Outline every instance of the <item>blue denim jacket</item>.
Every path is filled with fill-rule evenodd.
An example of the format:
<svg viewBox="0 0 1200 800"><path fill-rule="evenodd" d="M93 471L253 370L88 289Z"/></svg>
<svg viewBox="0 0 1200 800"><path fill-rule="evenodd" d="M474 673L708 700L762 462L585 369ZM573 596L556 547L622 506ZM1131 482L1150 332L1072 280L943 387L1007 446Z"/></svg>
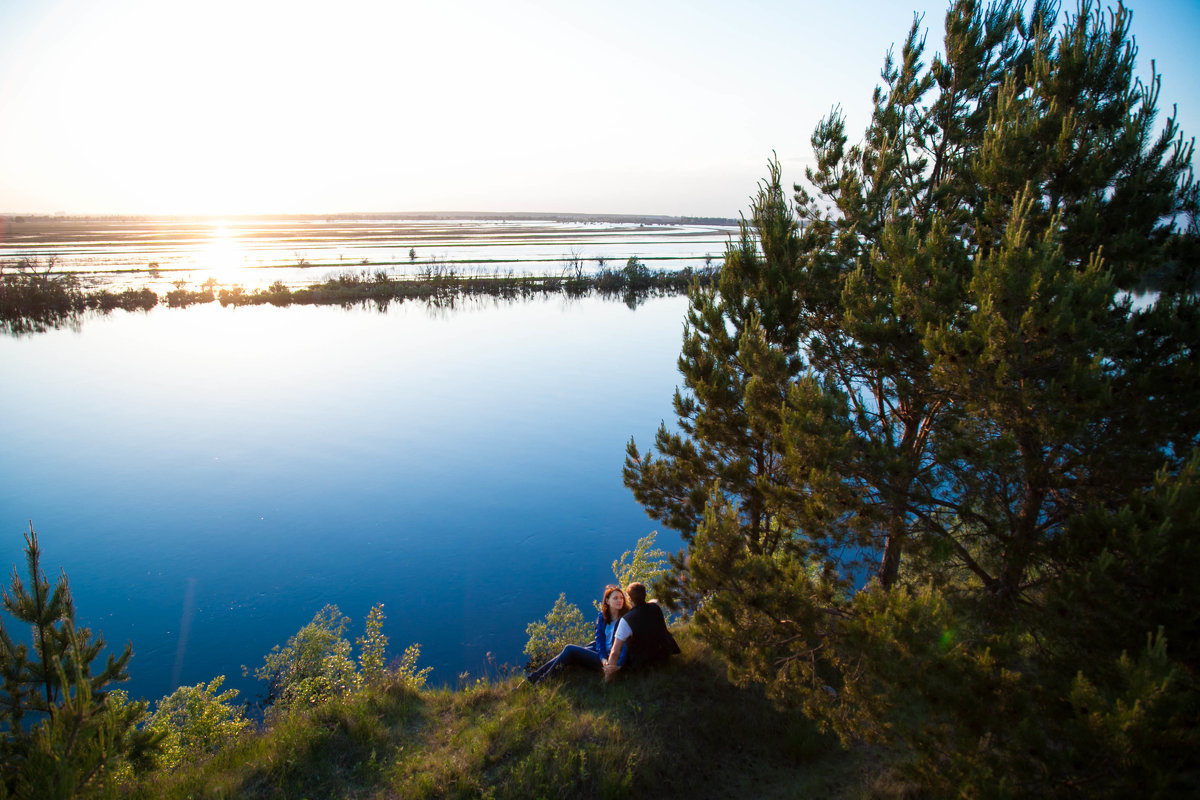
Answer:
<svg viewBox="0 0 1200 800"><path fill-rule="evenodd" d="M597 616L595 635L592 642L588 647L603 658L607 658L612 649L613 641L606 641L605 636L606 623L604 618L603 611ZM628 653L628 648L624 648L622 652L619 664L623 666L627 663ZM616 626L614 626L613 632L615 637Z"/></svg>

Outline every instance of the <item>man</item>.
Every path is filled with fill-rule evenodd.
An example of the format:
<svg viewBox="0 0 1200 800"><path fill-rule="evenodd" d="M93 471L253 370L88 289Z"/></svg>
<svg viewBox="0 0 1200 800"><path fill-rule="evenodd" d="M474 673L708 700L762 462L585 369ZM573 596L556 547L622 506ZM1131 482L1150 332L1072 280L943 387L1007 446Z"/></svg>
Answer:
<svg viewBox="0 0 1200 800"><path fill-rule="evenodd" d="M679 648L667 628L663 613L656 603L647 603L645 586L639 582L632 582L625 591L632 608L622 617L615 632L612 650L604 666L604 679L610 683L621 669L635 669L666 660L670 655L680 653ZM622 667L622 655L627 649L626 660Z"/></svg>

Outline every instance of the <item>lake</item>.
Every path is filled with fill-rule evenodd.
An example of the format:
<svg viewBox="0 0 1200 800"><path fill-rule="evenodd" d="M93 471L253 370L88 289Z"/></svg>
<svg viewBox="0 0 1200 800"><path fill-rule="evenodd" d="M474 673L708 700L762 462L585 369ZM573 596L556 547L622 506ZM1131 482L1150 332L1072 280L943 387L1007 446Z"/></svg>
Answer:
<svg viewBox="0 0 1200 800"><path fill-rule="evenodd" d="M671 410L686 298L651 298L634 310L617 301L550 295L519 302L467 301L448 311L412 301L378 308L198 306L86 317L79 325L34 335L0 338L0 438L0 557L24 569L22 532L31 519L42 543L46 574L68 573L80 619L116 646L132 641L130 694L151 699L222 674L250 700L262 687L241 674L332 602L353 620L347 638L360 636L371 604L384 602L392 655L417 641L435 682L453 684L459 672L484 673L489 652L501 663L521 664L526 624L545 615L560 591L586 611L611 577L611 562L656 528L661 547L677 550L679 538L648 518L621 482L624 447L631 435L644 447Z"/></svg>

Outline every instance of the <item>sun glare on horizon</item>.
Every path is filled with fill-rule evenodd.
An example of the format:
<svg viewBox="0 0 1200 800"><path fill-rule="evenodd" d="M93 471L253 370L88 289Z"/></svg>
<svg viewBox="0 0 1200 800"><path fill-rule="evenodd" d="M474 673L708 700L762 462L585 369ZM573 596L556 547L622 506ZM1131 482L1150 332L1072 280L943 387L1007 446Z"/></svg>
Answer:
<svg viewBox="0 0 1200 800"><path fill-rule="evenodd" d="M209 235L209 241L198 258L198 266L208 276L214 279L220 286L244 283L243 273L246 266L247 255L242 247L239 234L227 220L222 219L213 222Z"/></svg>

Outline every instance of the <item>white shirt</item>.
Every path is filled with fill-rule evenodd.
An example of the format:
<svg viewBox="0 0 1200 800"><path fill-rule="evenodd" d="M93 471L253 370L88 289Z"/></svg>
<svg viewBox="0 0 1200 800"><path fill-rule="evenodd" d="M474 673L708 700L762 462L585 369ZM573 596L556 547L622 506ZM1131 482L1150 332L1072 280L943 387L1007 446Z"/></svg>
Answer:
<svg viewBox="0 0 1200 800"><path fill-rule="evenodd" d="M616 640L623 642L627 641L632 634L632 631L624 617L622 617L617 627L615 636Z"/></svg>

